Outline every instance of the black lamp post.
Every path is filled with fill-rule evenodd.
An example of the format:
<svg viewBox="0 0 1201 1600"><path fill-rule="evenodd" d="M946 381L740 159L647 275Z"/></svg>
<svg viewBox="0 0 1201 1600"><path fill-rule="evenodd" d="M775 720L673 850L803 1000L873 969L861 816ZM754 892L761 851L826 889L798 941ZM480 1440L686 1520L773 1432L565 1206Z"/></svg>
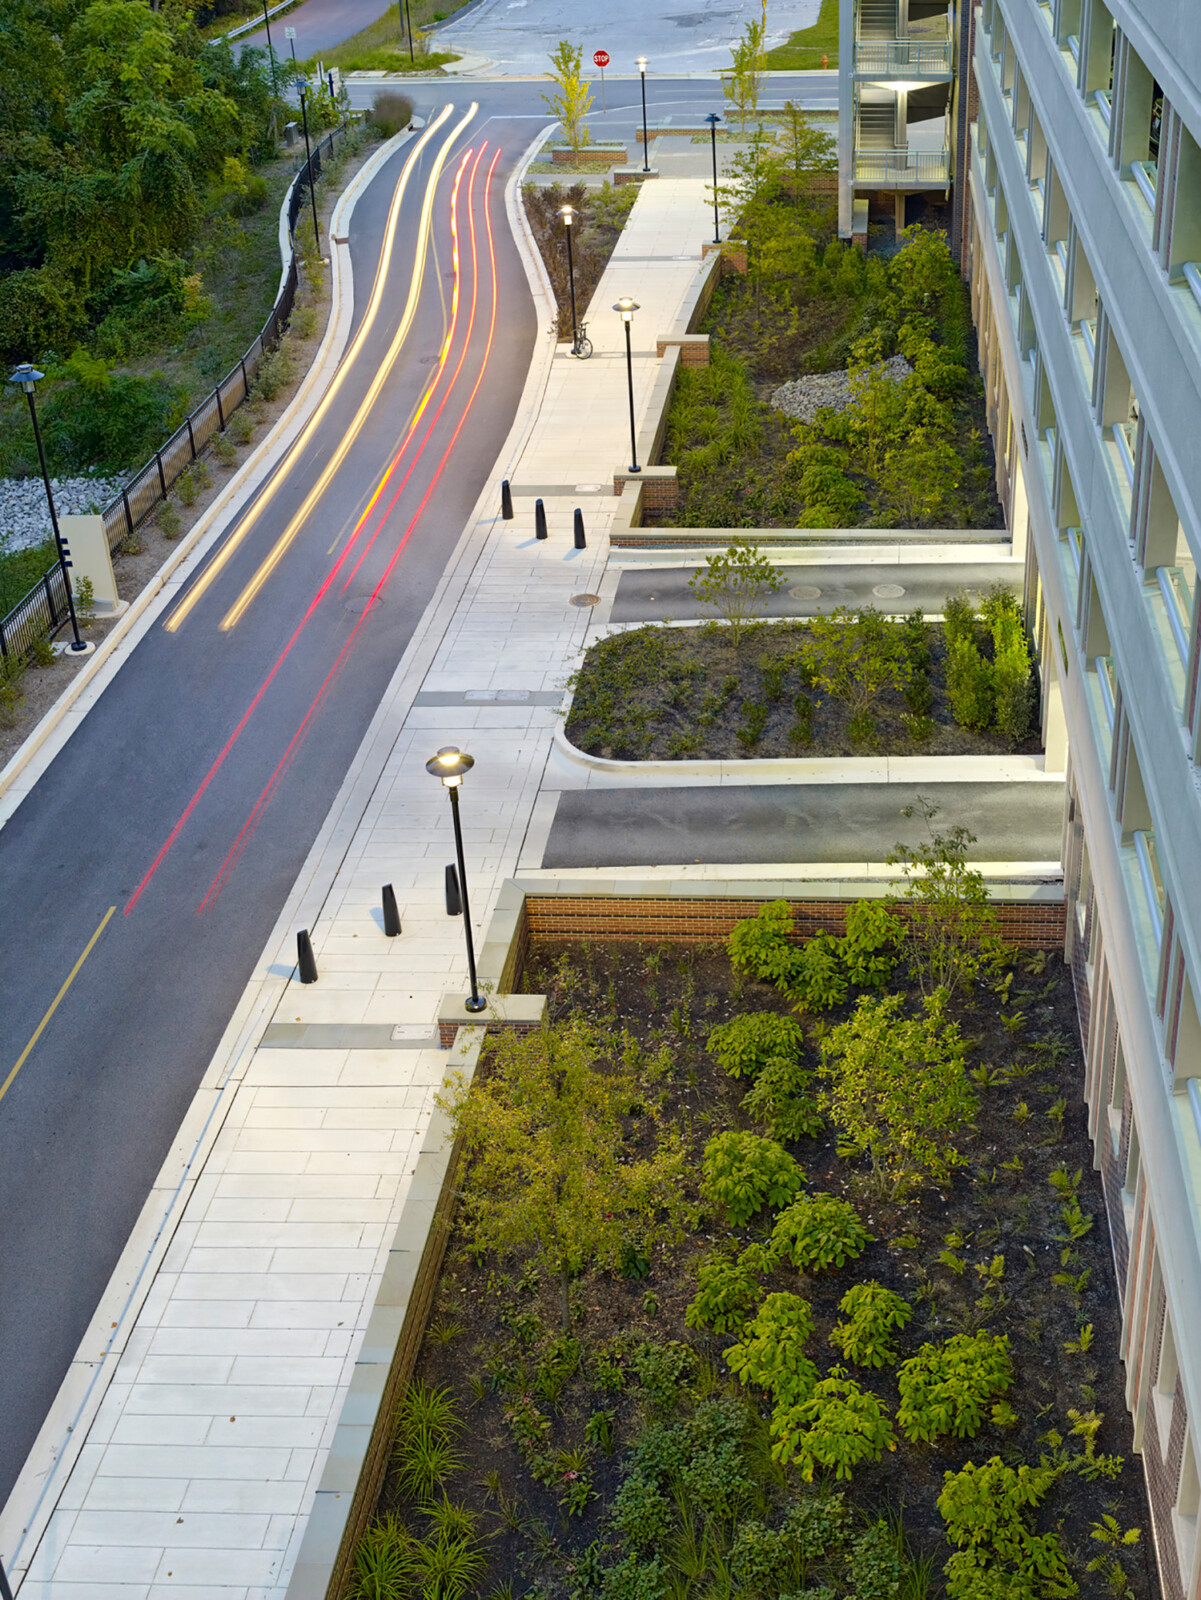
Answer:
<svg viewBox="0 0 1201 1600"><path fill-rule="evenodd" d="M465 1009L470 1013L479 1013L486 1009L487 1001L479 995L469 908L468 889L460 820L458 792L465 775L474 765L473 757L454 746L447 746L439 750L437 754L426 763L426 770L439 779L448 790L452 812L457 857L461 904L464 925L471 992L465 1003Z"/></svg>
<svg viewBox="0 0 1201 1600"><path fill-rule="evenodd" d="M409 7L409 0L404 0L404 8L407 21L407 31L411 65L413 65L415 59L414 54L413 35L411 19L411 13Z"/></svg>
<svg viewBox="0 0 1201 1600"><path fill-rule="evenodd" d="M575 294L572 237L572 226L575 215L575 208L569 204L565 204L559 209L566 229L569 276L570 299L572 322L572 345L571 354L579 355L579 341Z"/></svg>
<svg viewBox="0 0 1201 1600"><path fill-rule="evenodd" d="M315 248L320 251L320 240L318 219L315 198L315 176L313 171L309 135L307 127L306 94L306 86L302 84L299 88L299 95L302 113L302 120L306 151L306 160L315 238Z"/></svg>
<svg viewBox="0 0 1201 1600"><path fill-rule="evenodd" d="M13 1595L1 1561L0 1564L0 1600L13 1600Z"/></svg>
<svg viewBox="0 0 1201 1600"><path fill-rule="evenodd" d="M713 185L714 234L714 244L720 243L718 207L718 185L716 143L716 129L721 119L717 113L710 112L705 119L710 126L711 134Z"/></svg>
<svg viewBox="0 0 1201 1600"><path fill-rule="evenodd" d="M20 387L26 393L50 514L51 522L67 597L68 608L74 637L70 649L74 652L86 652L89 647L81 637L75 610L69 573L70 564L60 531L37 419L34 396L36 384L45 375L28 363L23 363L15 369L8 381Z"/></svg>
<svg viewBox="0 0 1201 1600"><path fill-rule="evenodd" d="M641 90L644 140L644 159L643 172L649 172L649 152L647 122L646 87L646 76L647 60L646 56L639 56L637 61L641 82Z"/></svg>
<svg viewBox="0 0 1201 1600"><path fill-rule="evenodd" d="M639 309L638 304L628 297L624 297L614 304L614 310L621 315L625 329L631 445L631 473L639 473L641 468L638 462L637 451L634 399L632 372L631 327L633 313Z"/></svg>
<svg viewBox="0 0 1201 1600"><path fill-rule="evenodd" d="M266 30L273 91L273 95L278 95L278 88L274 55L270 32L268 5L268 0L263 0L263 11Z"/></svg>

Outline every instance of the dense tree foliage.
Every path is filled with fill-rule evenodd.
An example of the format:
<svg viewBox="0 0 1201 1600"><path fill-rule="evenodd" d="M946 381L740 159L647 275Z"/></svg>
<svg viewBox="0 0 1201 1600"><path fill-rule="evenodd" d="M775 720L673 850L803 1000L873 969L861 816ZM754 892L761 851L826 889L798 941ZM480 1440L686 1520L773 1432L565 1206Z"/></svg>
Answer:
<svg viewBox="0 0 1201 1600"><path fill-rule="evenodd" d="M274 106L261 52L245 49L236 60L227 44L203 42L182 0L161 0L157 10L137 0L8 0L0 15L0 322L0 354L5 360L64 358L111 312L155 302L183 315L200 287L189 283L183 256L195 241L214 193L245 182L246 166L270 150Z"/></svg>

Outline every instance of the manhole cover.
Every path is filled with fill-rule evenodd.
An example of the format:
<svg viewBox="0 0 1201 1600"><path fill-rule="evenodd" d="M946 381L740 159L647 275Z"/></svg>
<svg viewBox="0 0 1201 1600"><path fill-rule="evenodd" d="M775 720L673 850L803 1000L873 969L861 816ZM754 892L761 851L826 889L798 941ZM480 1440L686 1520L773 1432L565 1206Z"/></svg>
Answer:
<svg viewBox="0 0 1201 1600"><path fill-rule="evenodd" d="M578 608L588 608L594 606L599 602L600 596L593 593L581 593L570 597L570 604Z"/></svg>
<svg viewBox="0 0 1201 1600"><path fill-rule="evenodd" d="M882 599L897 599L903 597L906 592L904 585L886 583L874 586L872 592L875 597Z"/></svg>
<svg viewBox="0 0 1201 1600"><path fill-rule="evenodd" d="M812 585L794 585L789 590L790 596L798 600L809 601L815 601L821 598L822 592L820 587Z"/></svg>
<svg viewBox="0 0 1201 1600"><path fill-rule="evenodd" d="M358 596L347 599L344 603L344 609L352 615L362 615L372 604L372 596ZM376 597L375 604L382 603L382 597Z"/></svg>

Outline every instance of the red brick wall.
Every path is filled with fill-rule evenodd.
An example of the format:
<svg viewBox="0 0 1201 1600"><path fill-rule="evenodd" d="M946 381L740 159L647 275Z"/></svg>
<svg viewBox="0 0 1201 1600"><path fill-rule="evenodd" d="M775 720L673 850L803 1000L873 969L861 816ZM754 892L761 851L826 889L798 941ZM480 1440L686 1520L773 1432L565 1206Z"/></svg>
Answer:
<svg viewBox="0 0 1201 1600"><path fill-rule="evenodd" d="M1148 1394L1143 1442L1143 1457L1151 1512L1155 1528L1155 1541L1164 1600L1185 1600L1171 1515L1176 1499L1187 1419L1187 1414L1180 1383L1177 1377L1167 1442L1161 1442L1155 1399ZM1152 1375L1157 1372L1162 1343L1166 1310L1164 1292L1160 1287L1152 1352Z"/></svg>

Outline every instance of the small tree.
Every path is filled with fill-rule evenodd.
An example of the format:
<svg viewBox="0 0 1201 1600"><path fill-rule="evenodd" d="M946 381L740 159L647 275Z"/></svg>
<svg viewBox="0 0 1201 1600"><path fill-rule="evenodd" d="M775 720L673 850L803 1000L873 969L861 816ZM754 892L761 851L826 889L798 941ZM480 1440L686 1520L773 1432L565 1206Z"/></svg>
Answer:
<svg viewBox="0 0 1201 1600"><path fill-rule="evenodd" d="M942 995L926 1000L921 1016L905 1016L903 995L864 996L849 1020L831 1030L822 1042L823 1074L829 1084L821 1100L841 1129L846 1144L870 1155L874 1172L880 1184L900 1193L928 1178L943 1182L962 1160L952 1141L970 1124L978 1103L964 1061L966 1046L955 1023L945 1021Z"/></svg>
<svg viewBox="0 0 1201 1600"><path fill-rule="evenodd" d="M934 833L932 826L938 808L919 795L917 805L904 808L902 814L909 818L919 808L927 824L927 841L913 848L899 843L887 859L890 865L900 865L904 879L902 897L908 906L908 947L911 963L925 997L944 989L949 998L958 988L971 983L983 972L994 967L1001 953L998 921L981 874L967 865L967 850L977 837L958 824L945 834Z"/></svg>
<svg viewBox="0 0 1201 1600"><path fill-rule="evenodd" d="M541 97L561 123L565 140L572 151L574 164L578 165L581 152L591 140L585 119L592 103L592 94L582 76L582 49L562 39L549 57L554 71L547 74L559 92Z"/></svg>
<svg viewBox="0 0 1201 1600"><path fill-rule="evenodd" d="M732 61L730 69L722 75L723 92L733 105L740 119L741 131L745 133L747 117L754 114L757 110L764 79L764 45L766 29L765 20L749 20L741 37L731 49Z"/></svg>
<svg viewBox="0 0 1201 1600"><path fill-rule="evenodd" d="M881 692L889 688L903 692L912 673L901 627L889 622L875 607L866 606L856 612L841 606L828 616L813 617L808 625L818 651L817 681L848 707L852 738L870 737L874 727L871 706Z"/></svg>
<svg viewBox="0 0 1201 1600"><path fill-rule="evenodd" d="M475 1249L529 1250L559 1282L562 1325L569 1327L568 1282L592 1259L608 1270L618 1266L632 1235L644 1248L680 1237L688 1206L683 1193L687 1168L679 1135L659 1133L649 1156L634 1159L626 1123L632 1106L641 1106L640 1141L645 1142L649 1111L631 1072L605 1064L607 1040L584 1025L575 1023L524 1035L504 1033L491 1045L487 1075L468 1086L460 1074L437 1104L450 1115L470 1166L463 1194L465 1222Z"/></svg>
<svg viewBox="0 0 1201 1600"><path fill-rule="evenodd" d="M813 173L837 170L837 148L835 139L816 125L809 115L791 101L785 103L783 126L775 137L774 148L776 157L791 189L795 206L800 210L806 197L807 180Z"/></svg>
<svg viewBox="0 0 1201 1600"><path fill-rule="evenodd" d="M778 592L784 585L784 576L755 545L737 539L722 553L709 556L702 571L695 573L689 581L689 586L700 602L714 606L727 623L735 651L740 648L745 630L755 614L756 604L762 595Z"/></svg>

